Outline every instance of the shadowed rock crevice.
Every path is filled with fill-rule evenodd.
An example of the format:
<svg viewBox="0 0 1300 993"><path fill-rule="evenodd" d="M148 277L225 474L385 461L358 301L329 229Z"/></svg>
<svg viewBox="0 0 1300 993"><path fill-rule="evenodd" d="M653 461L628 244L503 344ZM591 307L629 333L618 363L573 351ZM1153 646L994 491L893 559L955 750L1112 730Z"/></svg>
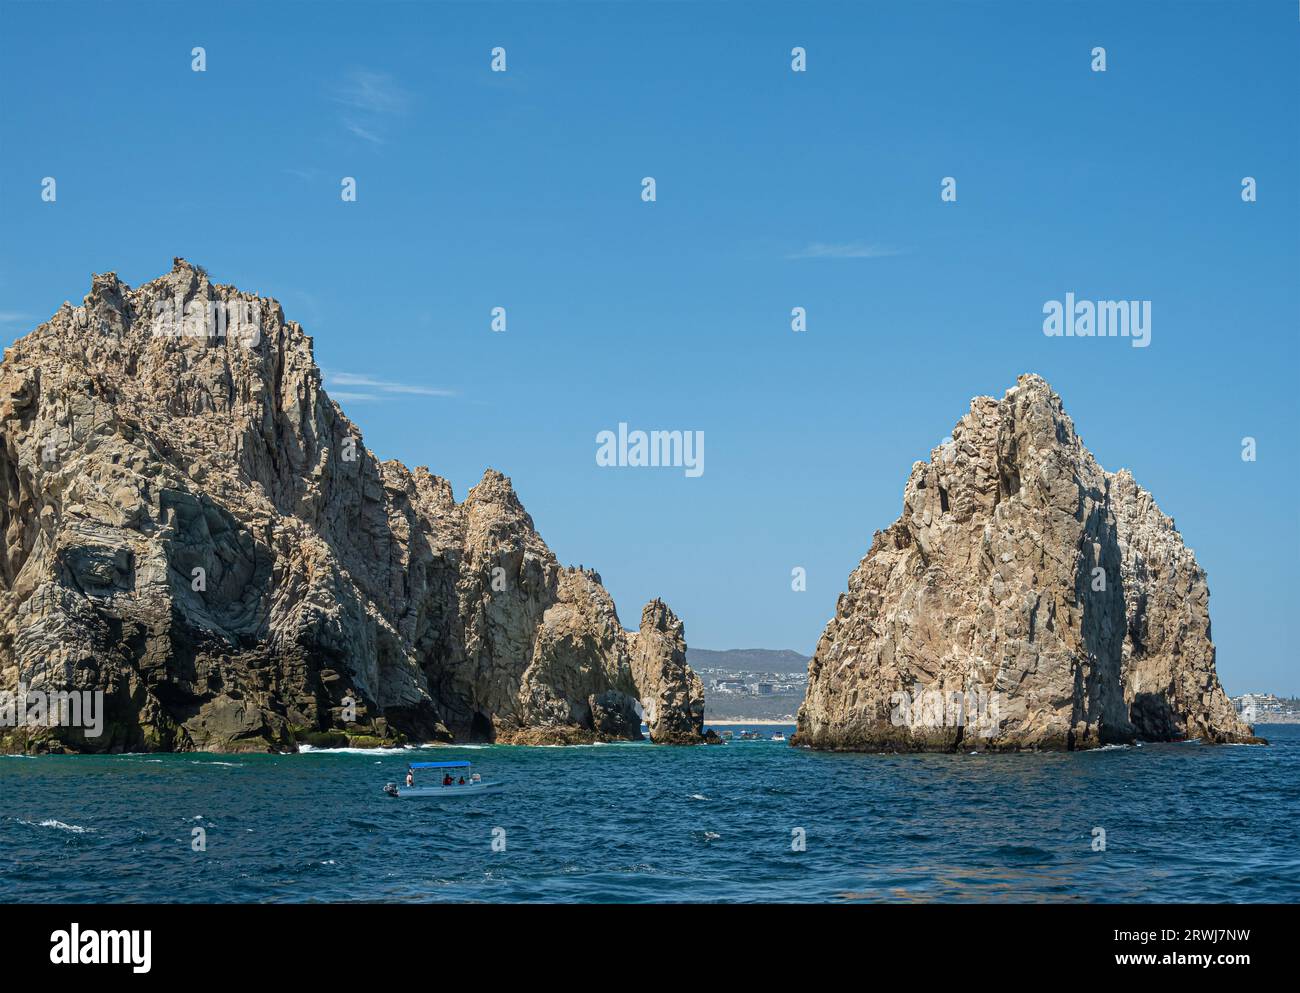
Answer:
<svg viewBox="0 0 1300 993"><path fill-rule="evenodd" d="M68 728L0 727L0 748L11 750L274 750L309 745L388 744L409 739L563 742L639 737L638 705L651 712L654 741L702 741L702 687L685 662L681 623L657 600L639 632L625 631L598 574L560 566L504 475L490 469L460 504L446 479L373 456L353 423L324 391L309 337L272 300L212 282L203 270L178 259L169 274L133 290L111 274L95 276L81 306L68 305L6 351L0 374L0 690L104 690L106 733L95 739Z"/></svg>
<svg viewBox="0 0 1300 993"><path fill-rule="evenodd" d="M1256 741L1219 685L1210 633L1207 579L1172 523L1126 470L1107 474L1082 444L1058 397L1040 377L1026 375L1001 399L977 397L948 440L911 469L900 519L875 537L866 556L854 571L809 665L809 687L792 744L841 750L1072 749L1136 740ZM985 724L954 722L930 707L900 705L954 694L987 693L990 713Z"/></svg>

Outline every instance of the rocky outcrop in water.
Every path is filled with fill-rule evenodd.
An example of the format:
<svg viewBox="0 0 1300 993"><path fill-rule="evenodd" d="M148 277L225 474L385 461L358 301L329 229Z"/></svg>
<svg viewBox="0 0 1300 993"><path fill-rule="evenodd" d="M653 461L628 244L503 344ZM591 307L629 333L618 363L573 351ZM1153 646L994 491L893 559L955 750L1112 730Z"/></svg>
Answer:
<svg viewBox="0 0 1300 993"><path fill-rule="evenodd" d="M460 504L445 479L373 456L353 423L323 390L310 339L273 301L211 282L203 270L178 259L168 275L133 290L111 274L96 276L81 306L68 306L6 351L0 374L0 692L94 690L104 692L106 725L97 738L70 727L0 726L0 746L7 750L273 750L313 744L376 744L413 739L561 742L640 738L638 708L644 701L653 741L702 741L702 688L685 662L681 622L657 599L647 606L640 633L625 631L596 572L562 567L537 533L506 477L490 469Z"/></svg>
<svg viewBox="0 0 1300 993"><path fill-rule="evenodd" d="M704 718L704 695L702 682L686 662L686 644L683 624L661 600L655 599L643 609L639 632L633 640L631 665L635 681L642 691L648 717L654 724L653 739L677 743L687 743L698 737Z"/></svg>
<svg viewBox="0 0 1300 993"><path fill-rule="evenodd" d="M1217 679L1205 574L1169 519L1127 471L1106 473L1082 444L1058 397L1040 377L1027 375L1001 399L979 397L928 462L915 463L905 488L903 515L875 539L838 602L809 665L809 685L792 744L841 750L1074 749L1129 741L1197 738L1212 742L1254 742L1253 731L1240 720Z"/></svg>

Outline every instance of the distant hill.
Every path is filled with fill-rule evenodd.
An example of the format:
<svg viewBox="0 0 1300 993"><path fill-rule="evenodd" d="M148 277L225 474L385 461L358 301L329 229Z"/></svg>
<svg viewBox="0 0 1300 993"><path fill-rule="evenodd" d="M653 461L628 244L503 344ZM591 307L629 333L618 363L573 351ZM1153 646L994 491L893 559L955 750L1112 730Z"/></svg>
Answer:
<svg viewBox="0 0 1300 993"><path fill-rule="evenodd" d="M790 650L748 649L714 650L688 648L687 659L693 668L721 668L734 671L767 672L805 672L810 658Z"/></svg>

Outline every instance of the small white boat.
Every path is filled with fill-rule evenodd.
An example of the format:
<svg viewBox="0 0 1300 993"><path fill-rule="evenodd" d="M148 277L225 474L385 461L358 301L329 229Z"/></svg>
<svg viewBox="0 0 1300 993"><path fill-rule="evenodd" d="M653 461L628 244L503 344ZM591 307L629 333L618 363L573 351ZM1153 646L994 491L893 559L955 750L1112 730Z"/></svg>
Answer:
<svg viewBox="0 0 1300 993"><path fill-rule="evenodd" d="M445 762L413 762L408 769L408 785L399 787L397 783L386 783L384 793L393 798L418 798L449 799L499 791L505 785L500 781L484 781L478 773L468 774L472 764L467 761L449 761ZM414 786L414 772L423 769L437 769L442 773L439 783L435 785Z"/></svg>
<svg viewBox="0 0 1300 993"><path fill-rule="evenodd" d="M780 742L786 741L786 737L783 733L777 732L772 734L770 740Z"/></svg>

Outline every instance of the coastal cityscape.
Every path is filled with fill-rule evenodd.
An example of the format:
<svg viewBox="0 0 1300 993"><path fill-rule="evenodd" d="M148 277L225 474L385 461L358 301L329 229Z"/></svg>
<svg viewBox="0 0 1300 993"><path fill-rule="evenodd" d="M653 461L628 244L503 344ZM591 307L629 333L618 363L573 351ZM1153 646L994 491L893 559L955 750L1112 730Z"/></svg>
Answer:
<svg viewBox="0 0 1300 993"><path fill-rule="evenodd" d="M1245 722L1256 724L1300 724L1300 697L1280 697L1272 693L1248 693L1230 699Z"/></svg>
<svg viewBox="0 0 1300 993"><path fill-rule="evenodd" d="M808 658L796 652L758 649L742 649L719 651L690 648L687 657L703 684L706 713L709 723L746 722L793 723L806 691Z"/></svg>
<svg viewBox="0 0 1300 993"><path fill-rule="evenodd" d="M713 650L690 648L688 652L689 661L703 682L706 710L710 723L793 723L806 692L808 656L789 650L751 649ZM1289 697L1270 692L1254 692L1230 697L1231 703L1244 721L1254 724L1300 724L1300 697Z"/></svg>

